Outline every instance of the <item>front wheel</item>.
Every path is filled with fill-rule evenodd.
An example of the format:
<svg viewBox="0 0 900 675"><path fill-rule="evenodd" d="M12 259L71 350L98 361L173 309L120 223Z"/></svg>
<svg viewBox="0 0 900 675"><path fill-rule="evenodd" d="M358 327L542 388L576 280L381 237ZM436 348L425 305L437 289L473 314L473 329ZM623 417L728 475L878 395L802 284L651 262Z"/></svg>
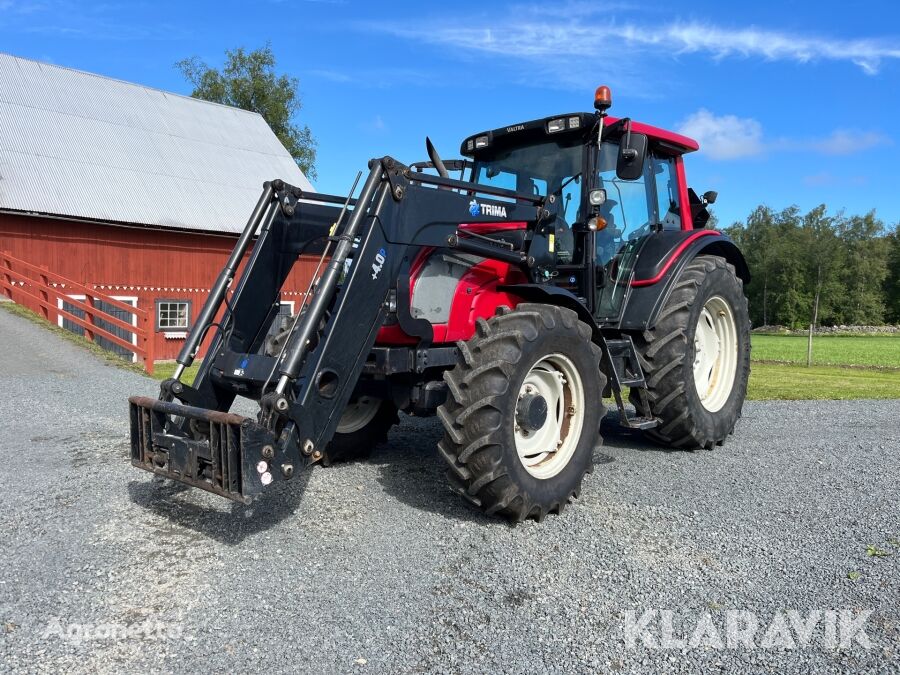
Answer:
<svg viewBox="0 0 900 675"><path fill-rule="evenodd" d="M446 432L438 447L449 466L448 477L454 489L486 512L519 521L529 518L540 520L549 512L560 513L571 498L578 496L585 473L591 471L593 450L600 443L599 426L604 414L601 396L606 377L599 371L600 349L592 340L592 330L571 310L550 305L521 304L513 311L505 310L488 320L478 320L476 334L467 342L459 343L461 357L458 365L443 376L448 385L448 401L437 410Z"/></svg>
<svg viewBox="0 0 900 675"><path fill-rule="evenodd" d="M740 415L746 394L750 368L750 326L747 301L734 267L718 256L699 256L682 271L654 327L645 331L634 340L646 379L650 414L661 420L660 426L646 433L660 444L678 448L711 448L722 443L733 430ZM642 405L638 391L632 389L631 402L641 411Z"/></svg>
<svg viewBox="0 0 900 675"><path fill-rule="evenodd" d="M376 446L387 441L387 435L392 426L399 421L396 407L390 401L368 396L360 396L348 404L341 417L334 435L323 454L321 464L326 467L336 462L344 462L367 458Z"/></svg>

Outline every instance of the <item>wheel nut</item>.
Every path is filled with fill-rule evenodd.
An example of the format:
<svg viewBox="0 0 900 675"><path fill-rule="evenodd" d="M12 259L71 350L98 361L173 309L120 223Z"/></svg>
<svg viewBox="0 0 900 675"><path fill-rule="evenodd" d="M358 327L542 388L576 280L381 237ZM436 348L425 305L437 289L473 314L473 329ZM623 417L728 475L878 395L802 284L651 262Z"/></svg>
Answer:
<svg viewBox="0 0 900 675"><path fill-rule="evenodd" d="M291 478L293 474L294 469L292 464L286 464L288 463L282 465L281 469L283 474L286 478Z"/></svg>
<svg viewBox="0 0 900 675"><path fill-rule="evenodd" d="M262 448L262 456L267 459L270 459L274 457L274 449L272 445L267 445Z"/></svg>

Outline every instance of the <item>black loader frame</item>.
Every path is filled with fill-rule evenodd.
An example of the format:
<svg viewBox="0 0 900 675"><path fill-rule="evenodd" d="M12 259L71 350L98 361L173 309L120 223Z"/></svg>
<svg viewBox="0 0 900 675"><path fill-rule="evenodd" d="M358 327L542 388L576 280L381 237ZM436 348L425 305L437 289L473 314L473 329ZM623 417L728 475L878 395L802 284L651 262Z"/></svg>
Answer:
<svg viewBox="0 0 900 675"><path fill-rule="evenodd" d="M131 462L136 466L238 501L249 502L273 481L285 480L320 459L368 361L387 310L388 295L409 268L411 257L421 247L444 247L515 263L530 273L554 264L545 239L552 229L556 205L542 197L424 174L386 157L370 162L370 171L357 200L304 192L277 179L267 184L226 265L218 277L179 356L174 377L163 382L159 399L131 397ZM298 257L324 239L332 251L278 358L259 353L277 312L281 288ZM527 235L519 250L507 242L458 230L461 223L496 222L498 217L469 214L469 199L475 193L502 198L507 218L527 222ZM416 370L455 362L455 348L430 347L426 329L420 346L398 361L397 349L382 351L383 368ZM192 387L179 380L184 369L191 365L208 331L215 326L215 335ZM260 401L257 420L227 413L237 395ZM252 252L230 299L226 296L254 236ZM224 304L221 321L213 322Z"/></svg>

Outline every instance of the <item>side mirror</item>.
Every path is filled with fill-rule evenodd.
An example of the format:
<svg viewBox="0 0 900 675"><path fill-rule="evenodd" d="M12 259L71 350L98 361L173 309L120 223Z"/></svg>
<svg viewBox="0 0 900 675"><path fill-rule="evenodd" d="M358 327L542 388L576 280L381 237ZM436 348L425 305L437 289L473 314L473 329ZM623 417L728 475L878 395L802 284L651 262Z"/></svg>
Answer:
<svg viewBox="0 0 900 675"><path fill-rule="evenodd" d="M616 169L616 176L622 180L636 180L642 176L648 145L648 138L646 134L628 133L621 139Z"/></svg>
<svg viewBox="0 0 900 675"><path fill-rule="evenodd" d="M703 194L703 200L705 204L713 204L716 202L718 194L716 191L708 191Z"/></svg>

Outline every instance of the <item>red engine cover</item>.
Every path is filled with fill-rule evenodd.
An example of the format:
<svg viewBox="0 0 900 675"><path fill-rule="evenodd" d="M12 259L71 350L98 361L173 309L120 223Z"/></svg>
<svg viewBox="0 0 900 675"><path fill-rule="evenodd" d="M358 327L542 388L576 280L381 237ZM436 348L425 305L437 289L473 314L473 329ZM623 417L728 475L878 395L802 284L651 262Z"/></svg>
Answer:
<svg viewBox="0 0 900 675"><path fill-rule="evenodd" d="M468 268L457 283L450 305L449 318L446 323L433 323L434 343L450 343L460 340L467 340L474 334L476 319L493 317L498 306L505 305L514 307L523 300L519 297L497 289L498 286L521 283L527 283L527 278L517 267L501 261L486 259ZM375 343L384 346L416 344L417 339L407 334L397 325L381 327ZM415 282L434 250L429 248L421 250L410 268L410 298L414 299ZM524 224L503 223L499 228L495 225L492 229L511 229L509 225L516 225L515 229L523 228Z"/></svg>

